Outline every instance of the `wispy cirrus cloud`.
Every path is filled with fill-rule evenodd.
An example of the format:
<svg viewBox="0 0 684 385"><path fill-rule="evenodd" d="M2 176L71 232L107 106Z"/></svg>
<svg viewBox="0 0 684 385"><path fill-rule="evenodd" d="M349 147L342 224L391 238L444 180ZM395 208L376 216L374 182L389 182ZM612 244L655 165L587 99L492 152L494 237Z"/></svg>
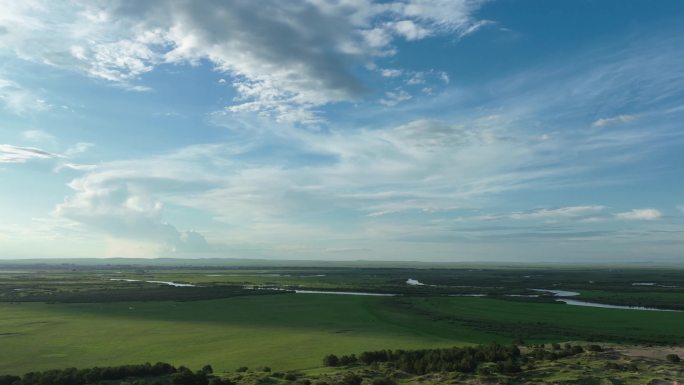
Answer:
<svg viewBox="0 0 684 385"><path fill-rule="evenodd" d="M600 205L587 205L585 206L572 206L552 208L540 208L528 211L520 212L514 212L509 214L499 215L487 215L478 217L478 219L489 220L501 220L505 219L516 220L552 220L565 219L580 220L590 218L603 213L607 207Z"/></svg>
<svg viewBox="0 0 684 385"><path fill-rule="evenodd" d="M235 131L231 116L213 122L234 131L233 139L222 143L187 147L168 154L109 163L71 182L75 193L55 212L63 216L120 236L136 228L125 230L125 216L134 215L128 201L152 202L141 220L151 228L167 229L165 206L182 207L207 213L216 221L232 229L235 239L273 249L293 239L327 240L343 238L391 242L412 237L444 243L454 242L453 223L430 222L435 218L461 210L475 210L512 192L567 189L621 182L626 175L612 170L634 164L656 148L675 146L683 140L668 120L646 131L637 125L626 125L618 130L585 130L590 104L621 90L614 87L633 86L643 83L641 65L652 65L651 61L635 61L633 54L624 56L587 71L539 81L537 73L517 75L505 84L495 110L486 104L474 112L467 103L441 119L409 118L399 122L358 128L332 127L324 131L301 130L287 123L273 127L260 120L245 130ZM548 226L535 226L517 237L532 240L535 231L540 239L607 239L612 232L601 227L612 220L652 218L659 216L651 210L612 214L605 205L583 204L511 212L492 216L488 219L517 222L565 222L582 228L563 227L549 234ZM561 103L572 118L555 123L568 129L550 132L538 119L548 119L549 111L557 111ZM412 106L419 117L422 112L453 108L451 94L442 99ZM173 224L174 231L149 234L149 238L166 246L184 232ZM340 216L355 230L341 231L336 228ZM458 240L480 239L486 235L469 232ZM620 67L620 76L613 78L603 74ZM407 223L391 224L387 222L400 215ZM656 92L642 85L640 93ZM502 82L498 81L484 86L491 89ZM575 91L580 86L594 94ZM682 81L667 75L670 82ZM208 236L208 244L218 240ZM279 151L271 151L275 142Z"/></svg>
<svg viewBox="0 0 684 385"><path fill-rule="evenodd" d="M97 168L97 165L76 163L71 160L77 153L68 150L63 154L48 151L34 147L26 147L7 144L0 144L0 163L12 164L10 163L21 164L36 161L45 161L49 160L57 163L54 169L55 173L63 170L86 171L91 171ZM35 134L35 132L29 135L31 137L37 135L44 141L43 134ZM52 141L54 138L50 136L46 137Z"/></svg>
<svg viewBox="0 0 684 385"><path fill-rule="evenodd" d="M327 132L312 132L285 128L279 132L250 132L245 141L237 139L233 142L188 147L168 154L126 161L104 163L96 170L74 180L71 185L75 193L56 209L56 214L122 237L129 232L144 236L135 226L128 228L123 218L140 216L146 227L152 228L151 219L161 231L148 234L149 238L166 246L185 230L169 231L165 219L164 206L184 207L208 213L217 221L235 230L237 238L268 243L305 234L317 239L331 239L342 237L396 237L395 229L389 233L378 232L385 218L401 215L411 215L410 226L422 223L434 215L461 210L471 210L504 193L569 186L578 175L595 172L604 167L604 162L596 161L597 156L611 157L612 153L642 142L624 142L612 149L583 146L591 137L540 140L536 137L501 126L499 120L488 117L459 123L421 119L400 125L353 130L334 130ZM606 208L600 204L538 209L501 215L489 219L523 221L569 220L577 222L595 217L607 217ZM342 235L334 229L335 215L331 211L344 216L359 229ZM576 150L591 155L593 161L571 167L564 166L566 156L577 157ZM287 152L264 151L275 139L288 148ZM131 206L130 202L148 202L143 205ZM306 162L296 162L297 157L305 158ZM563 149L573 148L570 154Z"/></svg>
<svg viewBox="0 0 684 385"><path fill-rule="evenodd" d="M0 163L25 163L32 160L56 159L64 157L62 155L53 153L32 147L24 147L5 144L0 144Z"/></svg>
<svg viewBox="0 0 684 385"><path fill-rule="evenodd" d="M53 107L43 98L37 95L37 94L13 81L0 78L0 103L4 108L13 113L19 115L23 115L29 112L36 112L47 111Z"/></svg>
<svg viewBox="0 0 684 385"><path fill-rule="evenodd" d="M22 133L22 137L27 140L33 142L54 142L55 138L53 135L41 130L28 130L23 132Z"/></svg>

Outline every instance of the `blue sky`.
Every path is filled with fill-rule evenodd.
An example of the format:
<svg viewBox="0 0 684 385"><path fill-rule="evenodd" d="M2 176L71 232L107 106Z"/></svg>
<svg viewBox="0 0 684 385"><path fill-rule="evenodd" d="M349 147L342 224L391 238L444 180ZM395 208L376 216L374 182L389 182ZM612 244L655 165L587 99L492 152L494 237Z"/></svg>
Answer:
<svg viewBox="0 0 684 385"><path fill-rule="evenodd" d="M684 4L679 1L406 0L198 1L6 1L0 19L0 258L95 257L215 257L284 259L561 262L626 263L632 262L679 263L684 247Z"/></svg>

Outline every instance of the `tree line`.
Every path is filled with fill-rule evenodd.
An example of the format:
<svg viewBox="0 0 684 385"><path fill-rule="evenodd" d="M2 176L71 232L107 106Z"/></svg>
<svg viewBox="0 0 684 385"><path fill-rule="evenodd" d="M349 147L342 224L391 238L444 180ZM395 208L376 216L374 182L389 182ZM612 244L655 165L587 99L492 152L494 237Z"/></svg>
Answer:
<svg viewBox="0 0 684 385"><path fill-rule="evenodd" d="M113 381L134 378L156 377L169 376L173 385L236 385L231 381L214 376L212 367L208 365L195 372L183 366L177 368L167 363L159 362L154 364L147 363L143 364L103 367L97 367L86 369L67 368L27 373L21 377L13 375L6 375L0 376L0 385L77 385L96 384L106 381Z"/></svg>
<svg viewBox="0 0 684 385"><path fill-rule="evenodd" d="M378 363L391 363L398 369L409 373L421 375L432 372L460 372L467 373L474 372L481 363L494 363L501 373L514 373L520 371L520 362L521 352L516 345L507 346L494 344L471 347L457 348L410 350L388 350L366 351L357 356L343 356L339 358L334 355L324 356L324 364L328 366L344 365L344 361L352 363L359 361L367 365Z"/></svg>
<svg viewBox="0 0 684 385"><path fill-rule="evenodd" d="M593 344L585 346L566 344L562 346L556 343L551 344L548 350L544 344L531 346L524 356L516 345L504 345L493 343L493 344L470 347L456 348L409 350L380 350L363 352L358 357L354 354L350 355L337 356L333 354L326 355L323 359L324 366L347 366L359 363L367 365L379 363L389 363L395 368L405 372L420 375L437 372L454 372L487 374L493 371L506 374L521 372L521 364L537 360L554 360L579 354L586 351L595 352L600 352L604 349L599 345Z"/></svg>

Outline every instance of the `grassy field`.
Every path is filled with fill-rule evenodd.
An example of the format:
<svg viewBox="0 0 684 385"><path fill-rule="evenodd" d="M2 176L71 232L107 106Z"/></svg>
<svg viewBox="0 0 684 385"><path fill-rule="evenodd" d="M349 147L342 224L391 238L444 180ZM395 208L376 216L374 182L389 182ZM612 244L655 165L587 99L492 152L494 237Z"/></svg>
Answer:
<svg viewBox="0 0 684 385"><path fill-rule="evenodd" d="M430 314L436 319L451 319L470 326L478 330L515 336L533 342L553 341L575 339L601 341L671 344L684 344L684 312L662 312L597 308L555 304L529 303L508 301L485 298L469 298L459 297L453 298L433 297L417 299L411 302L410 306Z"/></svg>
<svg viewBox="0 0 684 385"><path fill-rule="evenodd" d="M321 295L272 295L208 301L95 304L1 304L0 337L3 347L0 351L0 373L22 373L30 370L76 366L111 365L152 361L164 361L196 367L209 363L221 370L233 369L239 366L269 365L277 369L303 368L320 365L321 357L331 351L350 353L380 347L407 348L450 345L463 341L483 341L490 338L486 334L451 328L418 316L394 323L392 309L382 305L383 298Z"/></svg>
<svg viewBox="0 0 684 385"><path fill-rule="evenodd" d="M283 294L278 295L238 297L210 301L61 304L24 303L18 304L0 303L0 373L22 373L33 370L162 361L195 367L209 363L219 370L232 370L239 366L270 366L277 370L303 369L320 366L322 356L331 352L342 354L374 349L435 347L496 341L509 342L518 336L534 341L561 341L581 339L589 336L619 338L663 338L682 343L684 339L684 313L662 313L573 307L565 305L516 302L482 298L446 297L401 298L324 295Z"/></svg>

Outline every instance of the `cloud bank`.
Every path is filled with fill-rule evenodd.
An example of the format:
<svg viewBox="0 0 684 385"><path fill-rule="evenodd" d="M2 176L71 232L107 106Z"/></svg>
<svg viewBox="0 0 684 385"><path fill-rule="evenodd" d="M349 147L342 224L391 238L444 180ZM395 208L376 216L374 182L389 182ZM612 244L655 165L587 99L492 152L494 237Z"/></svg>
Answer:
<svg viewBox="0 0 684 385"><path fill-rule="evenodd" d="M275 0L260 1L257 7L253 1L239 0L230 2L173 0L151 3L128 0L119 0L105 3L82 2L58 3L47 1L11 2L4 6L0 24L7 32L0 35L0 46L22 59L79 71L133 90L144 91L147 87L136 83L137 79L162 64L197 64L209 61L215 70L230 76L236 95L227 109L234 112L251 111L275 117L278 121L312 123L320 121L317 109L328 104L359 99L367 90L354 73L376 58L392 55L396 52L393 44L396 39L414 41L437 35L450 34L459 37L473 32L485 23L472 16L484 1L472 0L432 1L414 0L387 2L364 0L349 1L309 0L283 2Z"/></svg>

